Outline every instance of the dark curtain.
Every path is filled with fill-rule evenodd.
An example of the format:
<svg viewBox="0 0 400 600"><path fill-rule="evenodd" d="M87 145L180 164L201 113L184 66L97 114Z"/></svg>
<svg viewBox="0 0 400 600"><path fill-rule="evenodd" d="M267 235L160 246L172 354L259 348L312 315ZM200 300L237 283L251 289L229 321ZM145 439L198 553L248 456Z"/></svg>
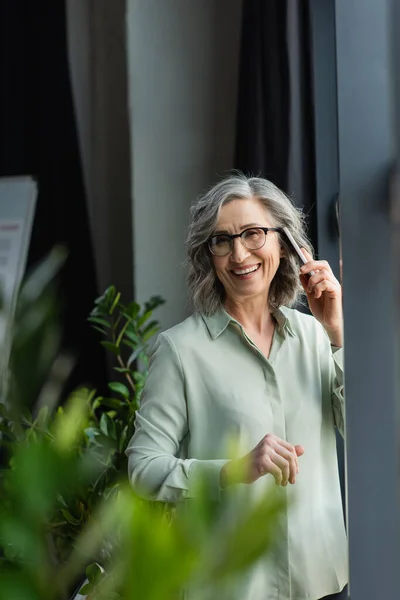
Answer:
<svg viewBox="0 0 400 600"><path fill-rule="evenodd" d="M66 22L65 2L61 1L29 0L1 0L0 8L0 176L31 174L38 180L39 194L28 260L28 267L43 258L56 243L63 243L68 248L69 254L66 266L61 276L61 293L63 302L64 348L72 350L76 358L76 365L69 379L65 393L82 383L90 384L102 389L105 383L105 358L97 337L85 320L98 293L95 274L94 262L72 96L67 55Z"/></svg>
<svg viewBox="0 0 400 600"><path fill-rule="evenodd" d="M308 215L309 231L312 242L316 245L313 106L310 55L311 46L308 3L288 0L246 0L243 4L242 33L238 101L235 167L247 174L258 175L269 179L291 196L297 205L302 206Z"/></svg>

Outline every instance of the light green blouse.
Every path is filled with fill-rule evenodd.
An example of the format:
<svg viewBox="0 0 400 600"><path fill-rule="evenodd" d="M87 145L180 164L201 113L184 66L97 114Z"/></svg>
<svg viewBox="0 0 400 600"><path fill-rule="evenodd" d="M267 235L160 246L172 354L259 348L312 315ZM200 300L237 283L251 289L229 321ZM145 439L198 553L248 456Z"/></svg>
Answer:
<svg viewBox="0 0 400 600"><path fill-rule="evenodd" d="M337 463L335 425L343 432L343 349L332 348L323 327L312 317L288 308L282 308L274 314L277 324L268 361L250 340L239 323L223 310L210 317L194 315L178 325L159 335L152 357L149 374L136 420L136 431L126 451L129 458L129 477L134 488L151 499L174 502L191 497L198 474L207 477L215 498L219 497L220 470L227 459L223 443L234 435L243 454L248 452L269 432L294 444L301 444L306 452L299 460L300 471L294 484L280 489L288 496L289 506L280 531L277 554L260 561L237 589L237 598L241 600L313 600L340 591L347 581L347 548ZM255 496L271 482L272 476L267 475L248 487Z"/></svg>

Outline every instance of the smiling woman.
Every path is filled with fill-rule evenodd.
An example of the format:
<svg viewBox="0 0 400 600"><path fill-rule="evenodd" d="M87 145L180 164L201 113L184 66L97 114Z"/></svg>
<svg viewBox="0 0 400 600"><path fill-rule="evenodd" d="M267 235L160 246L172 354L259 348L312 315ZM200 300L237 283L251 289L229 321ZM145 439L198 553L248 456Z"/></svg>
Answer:
<svg viewBox="0 0 400 600"><path fill-rule="evenodd" d="M278 229L272 227L265 209L257 199L235 199L224 205L220 211L217 226L217 230L226 230L231 232L231 238L223 237L231 242L228 248L228 252L221 255L219 251L213 252L215 245L210 247L212 254L212 261L216 275L223 286L228 304L248 302L261 301L264 307L268 305L269 288L278 268L284 250L280 245L277 236ZM257 224L257 228L249 228L252 222ZM215 239L214 235L211 240Z"/></svg>
<svg viewBox="0 0 400 600"><path fill-rule="evenodd" d="M136 415L136 431L127 449L131 483L142 495L159 501L176 502L194 497L199 476L207 478L211 495L219 500L224 498L226 487L240 498L245 483L252 503L274 481L291 505L280 526L280 538L274 553L263 558L228 595L229 600L314 600L342 590L347 580L346 542L336 455L335 425L343 432L343 379L341 287L326 262L313 259L311 247L305 233L303 215L276 186L267 180L236 175L224 179L197 200L192 207L188 238L188 282L195 313L182 323L161 334L155 348L140 408ZM305 315L292 308L301 293L305 294L313 316ZM234 431L240 458L228 459L226 444ZM283 228L287 228L307 259L300 269L298 256Z"/></svg>
<svg viewBox="0 0 400 600"><path fill-rule="evenodd" d="M205 314L213 314L223 301L226 291L211 267L214 256L223 254L214 250L217 233L234 234L242 233L241 241L244 248L251 246L243 235L245 229L256 226L268 229L262 239L261 251L270 245L271 238L277 238L284 251L283 256L286 261L281 261L279 270L269 290L268 301L270 308L277 308L282 305L294 305L303 291L298 276L298 260L289 242L283 234L268 230L286 226L291 232L299 246L308 248L312 254L312 247L305 234L303 213L293 205L283 192L268 180L257 178L228 177L212 188L193 205L187 245L188 249L188 285L195 309ZM236 239L228 241L228 236L221 238L225 243L224 256L227 244L233 251L233 260L240 250ZM230 220L231 216L236 218L236 223Z"/></svg>

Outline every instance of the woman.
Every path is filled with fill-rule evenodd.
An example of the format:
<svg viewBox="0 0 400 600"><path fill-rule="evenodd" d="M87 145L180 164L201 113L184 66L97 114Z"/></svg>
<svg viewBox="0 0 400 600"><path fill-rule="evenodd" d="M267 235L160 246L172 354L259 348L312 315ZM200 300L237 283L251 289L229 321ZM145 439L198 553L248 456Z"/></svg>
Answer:
<svg viewBox="0 0 400 600"><path fill-rule="evenodd" d="M199 475L207 477L213 495L218 499L222 489L247 483L256 494L273 477L290 498L295 489L296 501L285 516L280 542L279 563L268 561L257 566L238 597L242 600L314 600L340 591L346 583L346 542L336 456L335 425L343 432L343 392L342 351L343 337L341 289L327 262L313 260L310 243L305 235L302 214L276 186L265 179L231 175L213 187L192 206L188 240L188 283L195 310L191 317L159 336L153 355L149 375L136 421L136 431L127 450L131 484L152 499L173 503L192 496L193 486ZM220 445L234 431L244 456L234 460L225 459ZM288 228L309 261L302 268L282 228ZM288 308L296 302L304 289L313 317Z"/></svg>

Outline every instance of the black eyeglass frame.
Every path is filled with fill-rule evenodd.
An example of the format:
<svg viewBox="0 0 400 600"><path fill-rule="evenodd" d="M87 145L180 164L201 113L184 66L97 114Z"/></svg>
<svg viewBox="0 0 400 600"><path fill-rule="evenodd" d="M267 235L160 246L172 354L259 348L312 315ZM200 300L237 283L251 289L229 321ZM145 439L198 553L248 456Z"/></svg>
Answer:
<svg viewBox="0 0 400 600"><path fill-rule="evenodd" d="M255 227L250 227L244 230L238 234L232 234L222 233L211 236L207 241L207 245L211 253L216 256L227 256L233 249L233 240L236 238L240 238L242 245L246 248L251 250L252 249L247 247L242 238L245 233L252 230L262 230L265 235L264 243L259 247L253 249L256 250L262 248L265 244L268 232L273 231L283 233L283 229L279 227ZM214 254L211 243L213 239L220 236L228 238L230 245L230 250L226 254L220 255Z"/></svg>

